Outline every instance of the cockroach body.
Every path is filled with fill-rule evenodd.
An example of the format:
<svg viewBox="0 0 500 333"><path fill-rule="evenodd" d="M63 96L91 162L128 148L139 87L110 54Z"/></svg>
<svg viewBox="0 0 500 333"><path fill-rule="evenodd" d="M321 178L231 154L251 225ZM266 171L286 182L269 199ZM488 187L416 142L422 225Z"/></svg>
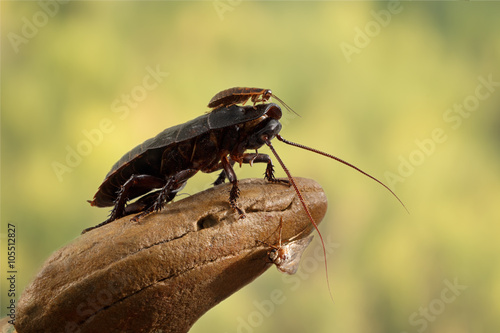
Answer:
<svg viewBox="0 0 500 333"><path fill-rule="evenodd" d="M271 140L281 129L281 108L275 104L260 104L255 107L251 106L232 106L217 109L183 124L166 129L153 138L147 140L127 153L111 168L90 204L99 207L114 206L108 219L99 225L84 230L83 233L129 214L142 213L134 217L135 220L151 212L160 210L164 203L171 201L184 186L187 180L200 171L208 173L223 169L214 184L222 184L227 176L233 186L230 192L229 204L243 216L245 216L236 203L239 193L236 175L233 168L234 163L267 163L265 178L271 182L288 182L275 179L272 161L268 155L257 153L245 153L249 149L256 150L266 143L264 139ZM142 197L127 206L128 201L138 197Z"/></svg>
<svg viewBox="0 0 500 333"><path fill-rule="evenodd" d="M271 89L256 88L242 87L234 87L219 92L211 99L208 105L209 108L218 108L242 103L240 104L244 105L250 98L254 106L259 102L266 102L272 97L282 104L286 109L296 114L298 114L292 109L278 97L272 93Z"/></svg>

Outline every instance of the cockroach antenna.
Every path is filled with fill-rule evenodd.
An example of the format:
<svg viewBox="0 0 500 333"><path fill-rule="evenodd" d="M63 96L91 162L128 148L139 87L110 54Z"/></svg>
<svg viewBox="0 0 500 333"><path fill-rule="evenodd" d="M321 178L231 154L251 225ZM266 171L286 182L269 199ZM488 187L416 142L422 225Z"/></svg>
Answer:
<svg viewBox="0 0 500 333"><path fill-rule="evenodd" d="M344 160L332 155L310 147L300 144L289 141L285 139L278 134L276 137L278 140L290 145L304 149L333 159L356 170L357 171L370 178L378 183L388 190L399 202L404 208L409 215L409 212L407 208L399 197L387 186L379 180L362 170L350 163L345 161Z"/></svg>
<svg viewBox="0 0 500 333"><path fill-rule="evenodd" d="M303 208L312 224L318 233L322 246L324 257L325 273L329 294L333 302L333 297L330 286L328 274L327 255L322 235L319 229L317 224L311 214L304 200L302 195L295 182L294 179L288 169L284 164L269 140L266 137L265 141L267 145L270 149L285 172L296 193Z"/></svg>

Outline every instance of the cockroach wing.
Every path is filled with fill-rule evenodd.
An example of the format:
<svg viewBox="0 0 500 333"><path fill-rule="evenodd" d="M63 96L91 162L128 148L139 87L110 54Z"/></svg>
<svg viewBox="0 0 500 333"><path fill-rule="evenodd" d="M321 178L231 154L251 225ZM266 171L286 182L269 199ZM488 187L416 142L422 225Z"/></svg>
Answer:
<svg viewBox="0 0 500 333"><path fill-rule="evenodd" d="M292 241L286 244L281 247L281 251L277 251L281 254L278 257L274 258L273 263L275 263L278 270L287 274L292 275L297 272L299 263L303 253L312 240L314 235L310 235L309 237L303 238L296 241Z"/></svg>

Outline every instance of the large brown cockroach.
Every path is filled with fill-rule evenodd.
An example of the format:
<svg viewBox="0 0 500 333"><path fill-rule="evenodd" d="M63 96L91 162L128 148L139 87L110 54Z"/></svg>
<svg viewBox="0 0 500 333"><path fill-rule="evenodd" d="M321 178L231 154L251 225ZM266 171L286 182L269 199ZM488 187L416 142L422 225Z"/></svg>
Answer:
<svg viewBox="0 0 500 333"><path fill-rule="evenodd" d="M183 187L188 179L200 171L207 173L223 170L213 185L223 184L226 176L233 185L229 198L230 206L243 215L236 203L239 193L236 175L232 166L236 163L267 163L265 178L272 182L286 182L275 178L271 159L268 155L257 153L245 153L249 149L256 150L273 138L280 130L281 109L275 104L260 104L256 106L233 106L219 108L190 121L167 129L136 147L126 154L114 165L106 176L90 204L99 207L114 206L108 219L99 225L84 230L83 233L129 214L141 213L134 217L135 220L153 211L160 210L164 203L171 201ZM127 206L128 201L138 197L142 197Z"/></svg>

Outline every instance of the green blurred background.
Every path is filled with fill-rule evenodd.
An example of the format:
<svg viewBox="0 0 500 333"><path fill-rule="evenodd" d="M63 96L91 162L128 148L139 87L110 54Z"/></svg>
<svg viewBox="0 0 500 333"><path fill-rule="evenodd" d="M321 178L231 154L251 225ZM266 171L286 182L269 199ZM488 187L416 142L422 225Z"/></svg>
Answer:
<svg viewBox="0 0 500 333"><path fill-rule="evenodd" d="M500 3L405 3L393 6L385 2L250 2L228 1L181 2L79 2L63 4L1 1L1 145L2 317L6 312L6 223L16 224L18 291L22 291L51 253L79 235L81 230L104 220L109 210L90 207L85 200L90 199L113 164L128 150L166 128L187 121L207 111L206 104L220 90L235 86L270 88L301 115L300 119L285 113L283 137L339 155L389 184L412 211L410 216L387 191L369 179L333 161L275 142L275 146L294 176L312 177L322 184L329 198L329 209L320 229L334 250L327 259L334 302L329 299L323 264L314 255L318 237L310 246L296 280L286 279L274 268L206 314L195 325L191 332L500 332L500 293L499 236L500 204L500 85L484 86L478 77L500 83ZM139 95L147 69L163 72L156 87ZM201 173L191 180L185 192L192 193L206 188L214 177ZM282 290L285 301L264 312L260 307L274 289ZM239 178L262 177L263 165L236 169ZM89 146L84 133L99 127L104 118L108 129ZM66 154L80 145L87 155L67 166ZM135 92L137 99L124 109L121 95ZM446 110L465 103L470 110L461 116ZM440 142L430 143L435 130L441 129ZM54 161L68 167L56 176ZM483 99L474 98L478 89Z"/></svg>

